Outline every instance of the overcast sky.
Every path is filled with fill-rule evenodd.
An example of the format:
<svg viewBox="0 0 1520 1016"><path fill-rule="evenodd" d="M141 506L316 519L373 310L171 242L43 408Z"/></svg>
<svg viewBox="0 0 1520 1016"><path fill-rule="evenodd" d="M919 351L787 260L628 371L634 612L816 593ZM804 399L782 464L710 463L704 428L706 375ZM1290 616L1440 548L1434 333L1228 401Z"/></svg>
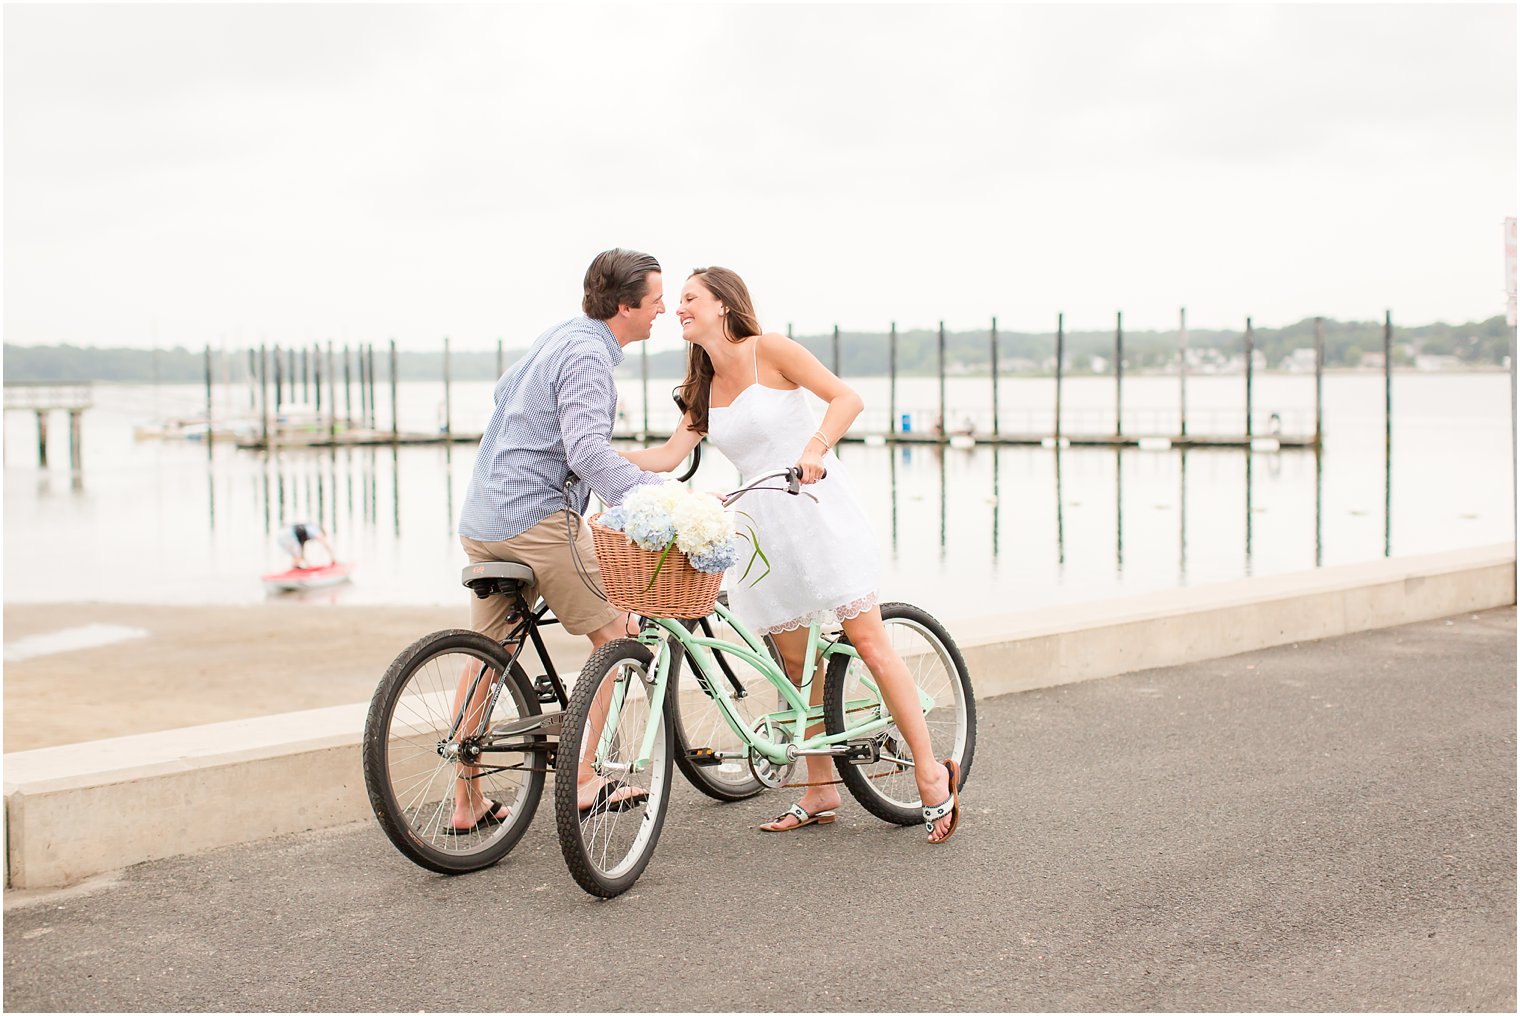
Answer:
<svg viewBox="0 0 1520 1016"><path fill-rule="evenodd" d="M550 324L578 312L582 274L595 252L619 244L656 254L672 297L694 265L725 264L746 277L768 329L949 327L1048 330L1063 310L1070 328L1108 327L1120 309L1129 328L1173 328L1180 305L1196 327L1274 326L1312 315L1422 323L1486 318L1504 311L1502 218L1516 213L1516 17L1515 6L560 5L483 6L6 6L4 10L4 324L7 343L153 346L396 339L403 348L523 346ZM653 350L680 345L672 313L657 322Z"/></svg>

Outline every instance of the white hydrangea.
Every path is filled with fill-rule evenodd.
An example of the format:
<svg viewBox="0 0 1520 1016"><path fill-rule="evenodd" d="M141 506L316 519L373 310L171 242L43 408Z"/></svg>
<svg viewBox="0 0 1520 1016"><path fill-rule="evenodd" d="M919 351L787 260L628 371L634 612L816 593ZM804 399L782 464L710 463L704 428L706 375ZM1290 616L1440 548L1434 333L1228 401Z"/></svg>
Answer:
<svg viewBox="0 0 1520 1016"><path fill-rule="evenodd" d="M707 494L695 492L674 480L662 484L640 486L630 493L621 507L622 529L631 542L646 550L660 552L674 540L678 549L689 556L708 552L731 539L736 534L731 518L718 500Z"/></svg>
<svg viewBox="0 0 1520 1016"><path fill-rule="evenodd" d="M730 518L720 502L711 496L698 494L687 498L675 508L672 518L675 524L677 548L689 556L699 554L729 540L734 534L734 528Z"/></svg>

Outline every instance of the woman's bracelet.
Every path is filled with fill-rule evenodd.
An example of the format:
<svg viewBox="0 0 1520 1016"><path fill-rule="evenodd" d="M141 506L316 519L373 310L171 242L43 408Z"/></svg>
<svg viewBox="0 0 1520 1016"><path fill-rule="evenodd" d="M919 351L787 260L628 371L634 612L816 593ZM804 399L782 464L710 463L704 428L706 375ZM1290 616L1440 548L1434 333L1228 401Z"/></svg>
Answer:
<svg viewBox="0 0 1520 1016"><path fill-rule="evenodd" d="M814 432L813 437L820 441L823 446L823 451L826 452L831 448L831 443L821 429Z"/></svg>

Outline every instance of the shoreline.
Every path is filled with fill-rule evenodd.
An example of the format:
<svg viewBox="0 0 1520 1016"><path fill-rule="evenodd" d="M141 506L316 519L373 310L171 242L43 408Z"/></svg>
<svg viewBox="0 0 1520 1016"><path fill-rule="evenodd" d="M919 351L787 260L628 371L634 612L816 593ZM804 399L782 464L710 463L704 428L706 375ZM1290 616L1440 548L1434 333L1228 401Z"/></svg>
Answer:
<svg viewBox="0 0 1520 1016"><path fill-rule="evenodd" d="M21 640L94 624L143 631L142 637L5 662L3 744L6 753L368 701L392 660L414 640L435 630L468 627L468 612L464 601L453 607L308 606L297 603L262 604L258 607L96 603L4 604L4 638L7 651ZM590 648L587 642L551 626L543 632L559 669L579 668Z"/></svg>

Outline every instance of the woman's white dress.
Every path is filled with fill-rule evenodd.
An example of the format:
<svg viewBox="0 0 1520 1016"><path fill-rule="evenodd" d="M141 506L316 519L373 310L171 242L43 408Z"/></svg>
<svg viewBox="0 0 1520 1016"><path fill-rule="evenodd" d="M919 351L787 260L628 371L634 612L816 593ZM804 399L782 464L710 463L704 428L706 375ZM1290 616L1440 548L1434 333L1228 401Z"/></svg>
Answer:
<svg viewBox="0 0 1520 1016"><path fill-rule="evenodd" d="M879 570L876 536L867 516L851 489L845 467L831 450L823 458L827 476L801 489L818 497L818 501L764 489L746 494L735 506L740 533L752 524L770 564L769 575L755 583L765 566L758 559L743 582L744 563L730 569L727 578L730 606L745 625L758 635L801 628L817 618L826 628L870 609L878 604ZM710 408L708 439L740 471L744 484L760 474L793 466L819 426L804 389L783 390L764 387L756 381L726 407Z"/></svg>

